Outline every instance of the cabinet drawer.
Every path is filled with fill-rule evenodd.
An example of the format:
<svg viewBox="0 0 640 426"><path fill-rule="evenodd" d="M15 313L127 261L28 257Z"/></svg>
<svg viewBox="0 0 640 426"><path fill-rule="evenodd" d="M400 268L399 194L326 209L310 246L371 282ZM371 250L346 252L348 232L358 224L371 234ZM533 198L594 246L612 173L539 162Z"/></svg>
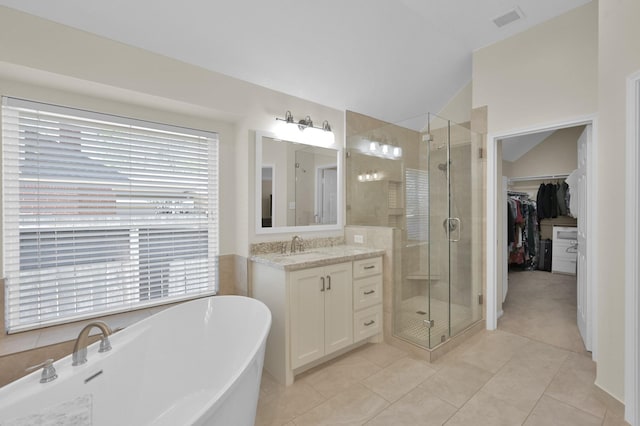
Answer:
<svg viewBox="0 0 640 426"><path fill-rule="evenodd" d="M354 310L358 310L381 303L382 301L382 278L381 274L376 276L367 277L360 279L354 280L353 285L353 298Z"/></svg>
<svg viewBox="0 0 640 426"><path fill-rule="evenodd" d="M568 260L561 258L555 258L555 256L552 260L552 272L565 273L565 274L576 275L577 259Z"/></svg>
<svg viewBox="0 0 640 426"><path fill-rule="evenodd" d="M382 332L382 305L377 305L366 309L359 311L354 314L354 342L357 342Z"/></svg>
<svg viewBox="0 0 640 426"><path fill-rule="evenodd" d="M355 279L374 275L381 274L382 270L382 258L377 256L376 258L357 260L353 262L353 276Z"/></svg>

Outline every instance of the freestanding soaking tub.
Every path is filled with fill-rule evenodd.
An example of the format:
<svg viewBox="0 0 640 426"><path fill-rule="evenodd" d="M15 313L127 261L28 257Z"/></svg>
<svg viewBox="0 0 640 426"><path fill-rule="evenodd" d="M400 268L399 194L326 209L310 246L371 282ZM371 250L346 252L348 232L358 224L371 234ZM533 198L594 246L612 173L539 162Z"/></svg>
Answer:
<svg viewBox="0 0 640 426"><path fill-rule="evenodd" d="M55 363L58 379L41 385L39 370L0 389L0 425L46 425L50 424L81 425L198 425L249 426L254 424L266 341L271 323L271 313L261 301L239 296L216 296L187 302L165 310L110 336L112 351L98 353L98 341L89 347L86 364L72 367L71 354Z"/></svg>

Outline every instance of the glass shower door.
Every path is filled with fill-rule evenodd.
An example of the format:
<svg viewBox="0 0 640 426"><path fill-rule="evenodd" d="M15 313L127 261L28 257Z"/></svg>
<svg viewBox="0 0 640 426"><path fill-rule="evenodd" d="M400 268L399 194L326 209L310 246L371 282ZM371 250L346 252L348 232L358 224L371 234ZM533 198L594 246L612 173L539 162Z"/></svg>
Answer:
<svg viewBox="0 0 640 426"><path fill-rule="evenodd" d="M429 215L432 222L430 229L430 253L429 262L431 270L429 283L428 300L430 318L428 347L432 348L459 333L481 318L481 268L480 247L472 245L481 240L481 236L475 235L479 232L480 224L482 184L479 179L472 179L479 174L479 166L477 146L470 129L433 115L430 118L430 140L429 170L431 198Z"/></svg>
<svg viewBox="0 0 640 426"><path fill-rule="evenodd" d="M459 237L460 228L451 213L450 176L451 172L450 143L450 126L449 121L434 115L429 115L429 122L428 161L430 198L429 207L429 219L431 224L429 228L429 256L427 260L429 271L427 302L429 318L426 324L428 329L428 338L427 347L432 348L447 340L450 335L449 321L450 315L450 296L451 248L454 240Z"/></svg>

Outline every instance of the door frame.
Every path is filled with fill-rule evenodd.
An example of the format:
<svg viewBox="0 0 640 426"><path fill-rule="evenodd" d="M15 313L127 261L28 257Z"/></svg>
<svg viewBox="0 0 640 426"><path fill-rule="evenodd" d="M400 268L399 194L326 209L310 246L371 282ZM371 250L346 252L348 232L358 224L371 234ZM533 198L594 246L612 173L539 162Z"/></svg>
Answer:
<svg viewBox="0 0 640 426"><path fill-rule="evenodd" d="M497 276L503 265L498 265L498 249L502 247L497 240L499 222L497 200L498 183L503 178L497 176L497 149L498 141L505 138L583 125L591 126L590 137L587 143L588 180L587 185L587 209L590 213L586 222L587 236L591 241L597 233L595 207L595 202L597 191L597 171L595 159L597 155L597 118L594 114L551 123L535 125L524 128L492 133L487 136L487 193L486 216L487 220L486 259L486 329L491 330L496 330L498 317L497 306ZM597 272L597 262L591 260L595 258L595 244L588 244L587 251L587 283L589 317L592 348L592 359L597 361L597 293L595 285L595 279Z"/></svg>
<svg viewBox="0 0 640 426"><path fill-rule="evenodd" d="M640 340L638 336L640 329L640 294L638 287L640 280L640 239L638 235L640 231L640 199L637 194L640 189L640 150L638 146L640 142L640 70L627 78L626 157L626 170L625 193L626 197L625 216L625 351L625 420L631 424L640 424L640 416L638 402L640 395Z"/></svg>

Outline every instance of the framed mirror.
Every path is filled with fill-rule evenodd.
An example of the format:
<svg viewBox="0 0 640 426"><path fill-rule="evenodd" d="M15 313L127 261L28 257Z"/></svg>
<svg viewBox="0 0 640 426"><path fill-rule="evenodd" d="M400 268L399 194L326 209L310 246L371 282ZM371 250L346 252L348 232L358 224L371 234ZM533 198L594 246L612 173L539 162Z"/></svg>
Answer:
<svg viewBox="0 0 640 426"><path fill-rule="evenodd" d="M279 139L274 134L263 132L256 132L256 206L256 234L314 231L342 229L343 200L341 179L342 173L342 161L341 150Z"/></svg>

